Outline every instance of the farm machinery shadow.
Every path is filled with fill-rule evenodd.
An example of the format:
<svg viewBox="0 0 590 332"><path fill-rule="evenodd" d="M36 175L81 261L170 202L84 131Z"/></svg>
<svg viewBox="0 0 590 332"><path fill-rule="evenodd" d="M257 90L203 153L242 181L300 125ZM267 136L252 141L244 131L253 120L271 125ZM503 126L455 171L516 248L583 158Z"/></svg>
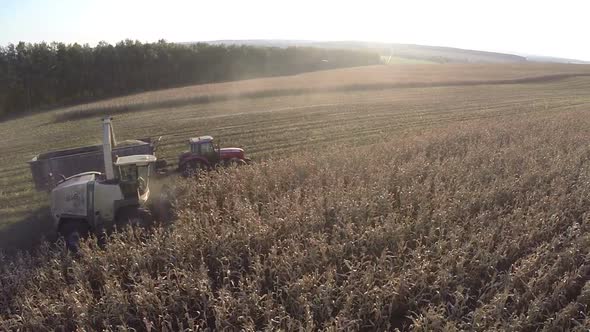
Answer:
<svg viewBox="0 0 590 332"><path fill-rule="evenodd" d="M45 206L32 211L27 217L17 222L12 223L4 227L0 228L0 251L11 256L19 251L29 251L36 248L45 241L55 242L58 238L51 219L50 214L49 207Z"/></svg>
<svg viewBox="0 0 590 332"><path fill-rule="evenodd" d="M0 228L0 253L9 256L13 256L20 252L33 252L37 249L45 242L53 244L60 238L55 228L54 222L51 218L49 206L45 206L32 211L28 216L7 226ZM171 200L164 200L159 198L150 202L149 209L155 220L154 226L172 227L176 217Z"/></svg>

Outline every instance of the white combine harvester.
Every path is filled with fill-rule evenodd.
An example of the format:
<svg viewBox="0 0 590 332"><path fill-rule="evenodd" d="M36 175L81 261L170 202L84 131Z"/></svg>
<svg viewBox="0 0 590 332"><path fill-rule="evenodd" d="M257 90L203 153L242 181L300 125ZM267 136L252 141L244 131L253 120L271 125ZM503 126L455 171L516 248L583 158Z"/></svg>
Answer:
<svg viewBox="0 0 590 332"><path fill-rule="evenodd" d="M57 230L64 238L68 249L74 252L78 251L80 237L93 232L97 237L100 245L104 245L106 239L105 230L117 225L124 225L128 223L141 224L152 222L149 211L145 207L150 194L149 187L149 179L156 157L152 154L129 155L117 158L113 164L113 147L116 143L110 118L104 118L103 123L103 141L102 148L104 163L104 173L93 171L80 173L63 179L51 190L51 213Z"/></svg>

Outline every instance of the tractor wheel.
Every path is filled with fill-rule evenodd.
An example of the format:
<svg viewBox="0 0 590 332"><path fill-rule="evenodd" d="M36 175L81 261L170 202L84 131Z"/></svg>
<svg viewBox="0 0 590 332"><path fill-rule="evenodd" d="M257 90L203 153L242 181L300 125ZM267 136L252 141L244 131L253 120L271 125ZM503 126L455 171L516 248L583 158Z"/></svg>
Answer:
<svg viewBox="0 0 590 332"><path fill-rule="evenodd" d="M232 158L227 162L227 166L230 167L236 167L246 165L246 163L244 160L237 158Z"/></svg>
<svg viewBox="0 0 590 332"><path fill-rule="evenodd" d="M61 225L59 231L60 235L63 236L67 250L75 254L79 253L79 246L81 237L87 235L88 230L84 220L70 219L72 220L65 220Z"/></svg>
<svg viewBox="0 0 590 332"><path fill-rule="evenodd" d="M180 170L183 177L187 178L190 177L190 171L188 165L189 164L185 164Z"/></svg>
<svg viewBox="0 0 590 332"><path fill-rule="evenodd" d="M195 177L197 176L202 172L207 170L207 166L201 162L199 161L191 161L186 163L183 169L183 176L188 178L189 177Z"/></svg>

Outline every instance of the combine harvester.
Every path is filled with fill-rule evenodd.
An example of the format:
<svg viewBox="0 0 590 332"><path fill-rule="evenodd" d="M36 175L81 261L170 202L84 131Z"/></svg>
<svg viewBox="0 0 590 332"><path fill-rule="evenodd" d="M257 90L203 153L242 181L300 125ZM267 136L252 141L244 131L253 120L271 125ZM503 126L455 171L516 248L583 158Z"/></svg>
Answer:
<svg viewBox="0 0 590 332"><path fill-rule="evenodd" d="M150 203L158 216L167 221L172 219L170 200L171 192L163 192L162 196L149 202L149 178L156 174L166 174L166 161L156 159L155 152L160 139L153 143L151 139L131 140L116 143L111 118L104 118L103 123L103 145L89 146L46 153L35 156L29 163L36 190L50 190L50 208L57 232L64 237L68 249L74 252L78 251L80 237L93 232L97 236L100 245L105 245L105 230L116 226L150 224L152 220L151 213L147 208ZM182 153L179 158L177 171L186 177L196 175L205 170L213 170L220 166L236 166L249 164L251 159L245 158L243 148L221 148L215 145L211 136L202 136L189 139L190 151Z"/></svg>
<svg viewBox="0 0 590 332"><path fill-rule="evenodd" d="M153 173L157 159L154 155L155 145L148 140L133 141L131 145L125 144L117 147L110 118L104 118L103 123L103 146L94 146L60 151L38 155L29 162L36 188L41 190L50 189L50 208L57 232L64 237L68 249L74 252L78 251L80 237L93 232L97 237L100 245L104 245L106 238L105 230L117 225L134 224L145 224L151 222L151 214L146 208L150 193L148 180ZM56 174L60 177L59 181L54 180Z"/></svg>

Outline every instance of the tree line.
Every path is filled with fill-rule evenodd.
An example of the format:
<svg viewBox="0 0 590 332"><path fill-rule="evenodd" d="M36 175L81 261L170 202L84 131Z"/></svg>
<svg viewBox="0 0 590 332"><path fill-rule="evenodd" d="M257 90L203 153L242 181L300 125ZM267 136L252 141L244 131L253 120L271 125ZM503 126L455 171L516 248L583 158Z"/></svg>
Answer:
<svg viewBox="0 0 590 332"><path fill-rule="evenodd" d="M216 82L259 77L292 74L323 69L376 64L380 62L378 54L363 51L298 47L281 48L271 47L213 45L205 43L187 44L170 43L163 40L153 43L126 40L113 45L103 42L94 47L88 45L56 43L26 43L10 44L4 47L0 46L0 116L10 114L34 111L44 107L156 89L192 84Z"/></svg>

